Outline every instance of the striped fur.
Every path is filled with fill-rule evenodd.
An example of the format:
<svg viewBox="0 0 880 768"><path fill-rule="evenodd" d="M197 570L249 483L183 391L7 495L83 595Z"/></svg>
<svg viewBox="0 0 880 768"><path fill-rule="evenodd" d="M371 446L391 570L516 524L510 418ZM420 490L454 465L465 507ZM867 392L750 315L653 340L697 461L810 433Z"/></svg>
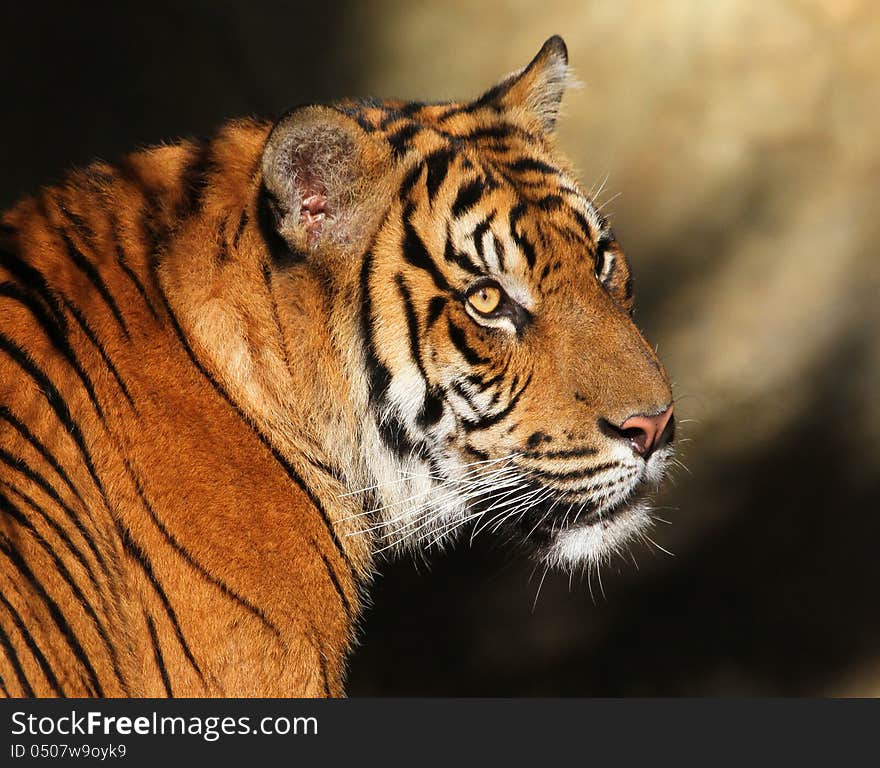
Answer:
<svg viewBox="0 0 880 768"><path fill-rule="evenodd" d="M628 267L605 222L553 149L552 130L567 68L564 44L554 37L532 63L471 103L348 102L293 111L277 122L232 122L206 142L185 142L132 154L115 165L96 164L20 203L0 219L0 691L22 696L341 696L345 662L378 553L443 541L469 522L502 527L549 562L575 564L580 537L599 538L582 552L585 560L641 528L645 513L635 500L643 481L659 476L664 456L638 464L626 447L602 434L601 423L657 410L672 401L663 368L631 322L632 294ZM511 300L497 317L477 317L467 303L469 285L491 278Z"/></svg>

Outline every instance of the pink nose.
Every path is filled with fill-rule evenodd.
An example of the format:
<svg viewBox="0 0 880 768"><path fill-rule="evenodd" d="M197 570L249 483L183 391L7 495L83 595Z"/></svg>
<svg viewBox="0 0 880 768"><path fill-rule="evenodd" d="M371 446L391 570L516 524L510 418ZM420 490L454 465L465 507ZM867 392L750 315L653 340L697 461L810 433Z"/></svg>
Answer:
<svg viewBox="0 0 880 768"><path fill-rule="evenodd" d="M647 459L653 452L670 442L674 434L673 406L670 405L658 415L635 415L628 418L621 424L617 431L624 437L629 440L634 451Z"/></svg>

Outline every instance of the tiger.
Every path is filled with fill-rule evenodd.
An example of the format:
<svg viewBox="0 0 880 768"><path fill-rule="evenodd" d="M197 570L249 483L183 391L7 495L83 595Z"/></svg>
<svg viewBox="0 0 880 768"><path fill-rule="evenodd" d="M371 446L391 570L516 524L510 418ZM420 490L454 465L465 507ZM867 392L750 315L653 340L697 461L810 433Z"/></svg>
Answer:
<svg viewBox="0 0 880 768"><path fill-rule="evenodd" d="M666 370L633 321L634 291L629 265L605 218L555 147L555 126L570 73L565 42L554 35L531 62L471 101L422 102L354 98L295 107L276 120L229 121L206 140L181 140L73 171L2 213L0 229L0 692L10 697L340 697L372 579L385 558L440 550L465 532L501 534L539 563L572 571L602 562L651 523L650 497L670 463L674 435L673 398Z"/></svg>

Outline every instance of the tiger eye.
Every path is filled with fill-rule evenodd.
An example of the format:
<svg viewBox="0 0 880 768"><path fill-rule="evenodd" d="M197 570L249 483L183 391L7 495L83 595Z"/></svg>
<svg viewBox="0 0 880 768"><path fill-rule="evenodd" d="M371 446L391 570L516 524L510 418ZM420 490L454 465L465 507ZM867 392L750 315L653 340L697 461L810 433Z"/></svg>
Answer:
<svg viewBox="0 0 880 768"><path fill-rule="evenodd" d="M486 285L480 287L468 296L468 301L474 309L483 314L489 314L495 311L498 307L501 301L501 292L498 287L490 285Z"/></svg>

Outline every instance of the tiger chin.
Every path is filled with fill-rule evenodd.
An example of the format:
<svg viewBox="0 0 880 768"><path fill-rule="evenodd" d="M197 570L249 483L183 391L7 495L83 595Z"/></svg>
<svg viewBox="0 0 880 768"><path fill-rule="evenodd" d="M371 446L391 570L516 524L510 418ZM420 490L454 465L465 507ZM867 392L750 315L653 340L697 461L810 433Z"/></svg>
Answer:
<svg viewBox="0 0 880 768"><path fill-rule="evenodd" d="M20 202L0 219L0 693L15 696L343 696L345 665L372 574L385 553L422 551L485 532L526 548L548 565L572 569L599 562L651 523L646 493L662 479L674 438L673 398L664 368L633 322L633 284L628 264L609 226L553 145L556 117L569 74L565 44L553 36L530 63L470 102L421 103L370 99L297 107L276 120L230 122L208 140L178 142L88 167Z"/></svg>

